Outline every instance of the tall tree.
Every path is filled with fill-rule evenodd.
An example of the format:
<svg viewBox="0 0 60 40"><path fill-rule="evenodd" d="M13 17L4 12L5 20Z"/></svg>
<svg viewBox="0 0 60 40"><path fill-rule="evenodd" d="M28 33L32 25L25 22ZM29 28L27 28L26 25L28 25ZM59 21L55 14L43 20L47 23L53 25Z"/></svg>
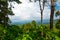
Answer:
<svg viewBox="0 0 60 40"><path fill-rule="evenodd" d="M48 1L46 0L34 0L35 2L38 1L39 3L40 9L41 13L40 11L41 15L41 26L43 22L43 14L45 3ZM32 2L32 0L29 1ZM41 5L41 3L42 3L42 4Z"/></svg>
<svg viewBox="0 0 60 40"><path fill-rule="evenodd" d="M19 3L18 0L12 0L14 1L9 0L0 0L0 24L4 25L5 29L7 27L9 20L8 14L9 15L14 15L11 9L11 8L12 7L8 8L8 1L10 2L17 1L15 2ZM20 1L20 3L21 3L21 2Z"/></svg>
<svg viewBox="0 0 60 40"><path fill-rule="evenodd" d="M53 23L54 11L54 0L51 0L51 9L50 20L50 29L53 29Z"/></svg>
<svg viewBox="0 0 60 40"><path fill-rule="evenodd" d="M48 1L46 0L34 0L34 2L38 1L39 3L40 10L41 12L40 11L41 15L41 25L42 27L43 19L43 14L45 3ZM41 31L41 36L43 39L43 31ZM31 0L29 1L32 2Z"/></svg>
<svg viewBox="0 0 60 40"><path fill-rule="evenodd" d="M41 0L39 0L40 11L41 11L41 26L43 22L43 11L44 11L44 6L46 2L46 0L43 0L42 4L41 4ZM42 5L42 6L41 6Z"/></svg>
<svg viewBox="0 0 60 40"><path fill-rule="evenodd" d="M4 24L5 29L7 27L9 18L8 15L11 15L9 14L13 15L12 11L8 8L8 4L7 0L1 0L0 3L0 7L1 5L0 10L1 10L0 15L0 19L1 17L0 22L3 26Z"/></svg>

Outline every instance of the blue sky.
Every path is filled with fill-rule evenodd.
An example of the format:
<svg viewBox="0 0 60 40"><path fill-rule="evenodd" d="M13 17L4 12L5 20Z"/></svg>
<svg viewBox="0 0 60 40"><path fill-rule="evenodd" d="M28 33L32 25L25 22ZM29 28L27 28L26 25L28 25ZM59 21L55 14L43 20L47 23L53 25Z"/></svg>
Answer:
<svg viewBox="0 0 60 40"><path fill-rule="evenodd" d="M56 10L60 10L60 3L58 4L59 3L55 3L55 6Z"/></svg>
<svg viewBox="0 0 60 40"><path fill-rule="evenodd" d="M27 0L19 0L23 3L21 4L16 4L18 3L13 4L12 2L12 5L16 8L12 8L13 12L15 15L14 16L10 16L10 18L13 22L26 20L28 21L29 20L40 20L41 18L39 17L41 17L39 8L39 4L37 0L36 4L35 2L31 2L31 3ZM51 6L45 6L45 8L43 14L43 19L49 19L50 17L50 8L49 7ZM59 1L55 3L57 11L58 10L60 10L60 9L59 6L60 8L59 4L60 6L59 2ZM54 18L55 19L56 19L55 15Z"/></svg>

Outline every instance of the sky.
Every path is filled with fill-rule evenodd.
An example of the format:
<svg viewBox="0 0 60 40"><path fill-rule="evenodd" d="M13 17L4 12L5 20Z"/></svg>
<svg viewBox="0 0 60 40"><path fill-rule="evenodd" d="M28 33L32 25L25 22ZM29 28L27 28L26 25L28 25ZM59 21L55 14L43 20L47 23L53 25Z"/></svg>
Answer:
<svg viewBox="0 0 60 40"><path fill-rule="evenodd" d="M28 21L28 20L41 20L40 16L41 17L41 14L40 14L39 2L37 1L37 2L29 2L28 0L20 0L22 3L20 4L15 3L15 4L12 3L13 6L14 6L14 8L12 8L12 10L15 15L14 16L10 16L11 21L12 20L12 22L17 22L17 21L24 21L24 20L27 20ZM50 6L49 5L48 6L45 6L44 11L43 11L43 20L48 19L50 18ZM60 8L59 8L60 6L59 6L60 4L58 3L59 1L57 3L55 3L56 7L57 10L60 10ZM54 16L54 19L56 19L57 17ZM58 4L58 5L57 5Z"/></svg>

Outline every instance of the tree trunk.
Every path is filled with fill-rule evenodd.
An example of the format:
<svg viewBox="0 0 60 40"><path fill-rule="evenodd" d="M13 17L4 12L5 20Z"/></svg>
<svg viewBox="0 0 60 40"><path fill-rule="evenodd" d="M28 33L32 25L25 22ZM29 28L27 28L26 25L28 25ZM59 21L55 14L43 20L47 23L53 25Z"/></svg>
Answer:
<svg viewBox="0 0 60 40"><path fill-rule="evenodd" d="M6 19L4 14L4 26L6 29Z"/></svg>
<svg viewBox="0 0 60 40"><path fill-rule="evenodd" d="M7 22L6 18L7 14L7 11L3 14L5 14L4 17L4 27L7 28ZM8 6L7 0L6 1L6 3L5 8L6 6L5 10L8 10L7 8Z"/></svg>
<svg viewBox="0 0 60 40"><path fill-rule="evenodd" d="M43 14L43 10L41 5L41 1L40 3L41 0L39 0L40 12L41 10L40 14L41 12L41 24L42 26Z"/></svg>
<svg viewBox="0 0 60 40"><path fill-rule="evenodd" d="M53 27L53 23L54 11L54 0L51 0L51 9L50 20L50 28L52 31Z"/></svg>
<svg viewBox="0 0 60 40"><path fill-rule="evenodd" d="M43 23L43 11L41 9L41 26Z"/></svg>

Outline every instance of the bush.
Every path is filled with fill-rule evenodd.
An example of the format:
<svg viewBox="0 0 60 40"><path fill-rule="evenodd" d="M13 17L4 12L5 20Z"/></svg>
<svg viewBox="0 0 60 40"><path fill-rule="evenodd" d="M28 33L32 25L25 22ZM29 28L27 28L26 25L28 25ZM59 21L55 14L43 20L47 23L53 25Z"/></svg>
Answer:
<svg viewBox="0 0 60 40"><path fill-rule="evenodd" d="M0 29L0 40L52 40L53 37L53 40L55 40L55 37L58 33L59 38L60 36L59 32L60 33L59 31L57 34L53 31L49 30L48 26L47 28L46 25L36 25L36 22L34 20L33 22L25 24L19 26L15 25L10 26L6 28L4 28L1 24Z"/></svg>
<svg viewBox="0 0 60 40"><path fill-rule="evenodd" d="M59 29L60 29L60 18L56 23L56 28Z"/></svg>

